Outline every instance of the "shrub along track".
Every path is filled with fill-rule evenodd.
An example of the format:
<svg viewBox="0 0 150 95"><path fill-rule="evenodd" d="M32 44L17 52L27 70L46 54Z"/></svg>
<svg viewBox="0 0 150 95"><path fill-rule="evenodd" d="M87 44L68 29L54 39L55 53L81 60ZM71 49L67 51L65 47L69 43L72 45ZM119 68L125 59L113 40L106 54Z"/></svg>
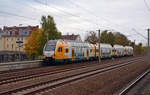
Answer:
<svg viewBox="0 0 150 95"><path fill-rule="evenodd" d="M53 88L57 86L64 85L64 84L72 82L78 80L86 78L90 76L92 76L100 73L105 72L109 70L116 69L116 68L125 66L131 63L134 63L138 61L144 61L140 58L136 58L131 60L131 59L127 61L127 60L123 62L118 62L118 64L110 65L102 67L103 65L88 66L88 67L81 68L70 70L64 71L64 72L62 71L58 73L42 76L39 75L38 77L33 77L29 79L18 81L6 84L1 85L0 88L0 94L4 94L4 95L8 94L15 93L15 95L29 94L34 94L38 92L40 92L46 89Z"/></svg>

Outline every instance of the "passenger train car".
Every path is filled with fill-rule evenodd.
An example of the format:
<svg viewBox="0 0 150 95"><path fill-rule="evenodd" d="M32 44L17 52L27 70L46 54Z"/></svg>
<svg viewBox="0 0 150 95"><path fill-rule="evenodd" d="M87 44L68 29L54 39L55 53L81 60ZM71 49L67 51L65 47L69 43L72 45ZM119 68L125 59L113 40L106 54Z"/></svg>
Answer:
<svg viewBox="0 0 150 95"><path fill-rule="evenodd" d="M113 56L115 57L119 57L124 56L124 47L121 45L114 45L113 48Z"/></svg>
<svg viewBox="0 0 150 95"><path fill-rule="evenodd" d="M83 42L78 42L66 40L49 40L44 47L43 54L43 62L46 63L64 62L68 62L81 61L94 60L98 59L99 52L98 48L98 44L95 44ZM114 45L113 47L109 44L102 44L101 42L100 47L100 58L108 58L117 57L133 55L133 48L130 46L126 46L124 47L120 45Z"/></svg>

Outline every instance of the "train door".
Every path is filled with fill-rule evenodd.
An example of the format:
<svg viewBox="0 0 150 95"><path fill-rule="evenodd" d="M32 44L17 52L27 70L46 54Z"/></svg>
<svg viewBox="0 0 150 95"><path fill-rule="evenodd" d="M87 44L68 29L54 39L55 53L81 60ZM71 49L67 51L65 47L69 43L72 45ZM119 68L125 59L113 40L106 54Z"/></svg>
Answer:
<svg viewBox="0 0 150 95"><path fill-rule="evenodd" d="M63 47L61 45L59 48L58 46L58 50L57 57L59 59L63 59Z"/></svg>
<svg viewBox="0 0 150 95"><path fill-rule="evenodd" d="M103 58L104 56L104 52L105 52L103 48L100 48L100 58Z"/></svg>
<svg viewBox="0 0 150 95"><path fill-rule="evenodd" d="M96 45L95 47L95 51L94 49L95 55L95 60L96 58Z"/></svg>
<svg viewBox="0 0 150 95"><path fill-rule="evenodd" d="M89 60L89 51L87 47L87 60Z"/></svg>
<svg viewBox="0 0 150 95"><path fill-rule="evenodd" d="M116 50L117 49L113 48L113 55L115 58L116 54Z"/></svg>
<svg viewBox="0 0 150 95"><path fill-rule="evenodd" d="M76 60L75 59L75 51L73 47L72 49L72 61Z"/></svg>

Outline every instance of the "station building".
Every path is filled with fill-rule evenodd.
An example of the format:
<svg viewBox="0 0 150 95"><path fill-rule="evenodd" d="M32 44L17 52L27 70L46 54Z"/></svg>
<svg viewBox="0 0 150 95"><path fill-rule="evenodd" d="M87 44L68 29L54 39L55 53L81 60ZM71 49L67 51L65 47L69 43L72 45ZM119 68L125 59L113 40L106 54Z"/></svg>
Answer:
<svg viewBox="0 0 150 95"><path fill-rule="evenodd" d="M18 26L8 27L4 26L3 30L3 34L1 36L1 41L2 51L19 51L24 52L24 44L28 39L28 38L30 35L32 31L34 31L40 27L38 26ZM18 43L19 42L21 43Z"/></svg>

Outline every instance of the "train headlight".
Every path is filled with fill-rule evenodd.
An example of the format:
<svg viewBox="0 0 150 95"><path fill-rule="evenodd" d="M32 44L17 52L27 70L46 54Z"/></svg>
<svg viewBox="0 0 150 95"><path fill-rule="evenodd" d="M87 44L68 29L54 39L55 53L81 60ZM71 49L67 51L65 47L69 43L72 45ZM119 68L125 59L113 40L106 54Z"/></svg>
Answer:
<svg viewBox="0 0 150 95"><path fill-rule="evenodd" d="M46 59L46 56L43 56L43 59Z"/></svg>

